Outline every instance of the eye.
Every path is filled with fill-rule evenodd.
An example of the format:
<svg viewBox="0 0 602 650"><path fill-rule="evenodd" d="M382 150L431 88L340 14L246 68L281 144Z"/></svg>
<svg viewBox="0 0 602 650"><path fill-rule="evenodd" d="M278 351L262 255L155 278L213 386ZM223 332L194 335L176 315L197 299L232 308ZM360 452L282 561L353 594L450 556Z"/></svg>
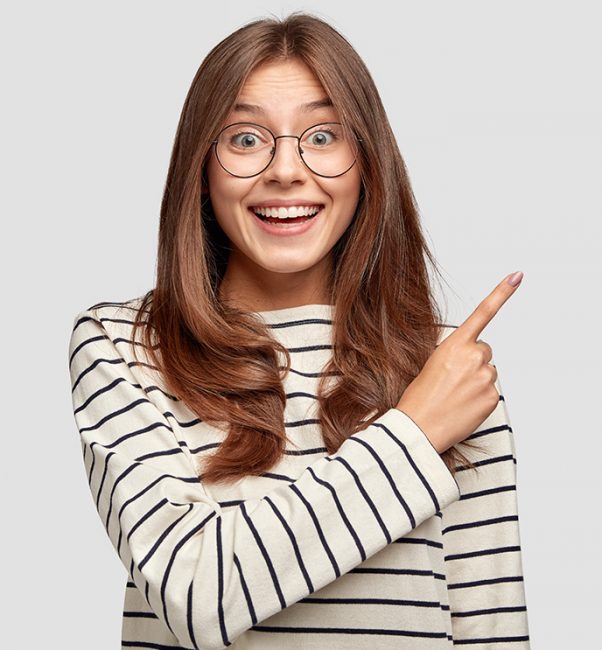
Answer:
<svg viewBox="0 0 602 650"><path fill-rule="evenodd" d="M231 136L230 142L236 146L240 146L241 148L246 149L253 148L254 145L257 144L257 140L259 139L257 135L246 131L242 131Z"/></svg>
<svg viewBox="0 0 602 650"><path fill-rule="evenodd" d="M243 153L259 151L268 146L272 139L270 132L258 125L251 123L238 123L227 126L223 129L219 136L219 144L222 148L222 151L226 150L235 153Z"/></svg>
<svg viewBox="0 0 602 650"><path fill-rule="evenodd" d="M305 139L305 144L319 148L334 144L340 139L340 133L336 126L333 128L329 126L321 125L317 129L310 132Z"/></svg>

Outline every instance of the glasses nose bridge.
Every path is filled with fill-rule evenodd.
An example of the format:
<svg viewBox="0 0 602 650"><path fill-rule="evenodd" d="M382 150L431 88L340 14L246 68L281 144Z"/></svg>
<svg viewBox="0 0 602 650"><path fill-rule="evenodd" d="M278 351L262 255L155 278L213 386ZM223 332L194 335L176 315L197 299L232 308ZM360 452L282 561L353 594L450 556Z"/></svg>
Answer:
<svg viewBox="0 0 602 650"><path fill-rule="evenodd" d="M270 161L268 167L271 167L274 163L276 157L278 146L278 142L277 141L281 138L294 138L296 141L295 151L297 155L300 160L298 160L302 165L306 165L303 156L303 151L301 148L301 136L293 135L288 135L286 134L277 136L273 135L274 144Z"/></svg>
<svg viewBox="0 0 602 650"><path fill-rule="evenodd" d="M277 140L281 138L292 138L296 139L296 150L298 154L302 155L302 150L300 146L301 136L293 135L281 135L277 136L273 136L274 142L274 148L272 154L272 161L276 154L277 144Z"/></svg>

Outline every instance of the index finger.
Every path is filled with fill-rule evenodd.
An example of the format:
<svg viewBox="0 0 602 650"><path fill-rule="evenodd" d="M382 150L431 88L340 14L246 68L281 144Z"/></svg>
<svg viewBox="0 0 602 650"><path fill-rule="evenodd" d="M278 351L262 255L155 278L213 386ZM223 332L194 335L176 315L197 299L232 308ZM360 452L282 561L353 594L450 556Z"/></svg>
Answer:
<svg viewBox="0 0 602 650"><path fill-rule="evenodd" d="M460 325L456 329L452 334L458 334L469 339L476 341L481 334L484 328L488 325L508 299L516 290L520 284L523 276L522 272L516 272L505 277L494 289L487 297L483 299L469 317ZM509 280L514 280L516 283L513 287Z"/></svg>

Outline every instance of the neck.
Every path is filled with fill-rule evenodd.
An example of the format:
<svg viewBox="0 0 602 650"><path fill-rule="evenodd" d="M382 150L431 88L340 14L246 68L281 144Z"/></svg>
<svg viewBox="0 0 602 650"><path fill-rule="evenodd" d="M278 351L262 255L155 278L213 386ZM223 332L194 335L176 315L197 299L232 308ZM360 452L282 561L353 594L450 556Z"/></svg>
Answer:
<svg viewBox="0 0 602 650"><path fill-rule="evenodd" d="M249 311L261 311L294 307L306 304L332 304L332 297L324 279L330 277L331 268L328 256L309 269L290 273L278 273L253 264L240 262L231 255L226 271L218 289L220 301L234 307Z"/></svg>

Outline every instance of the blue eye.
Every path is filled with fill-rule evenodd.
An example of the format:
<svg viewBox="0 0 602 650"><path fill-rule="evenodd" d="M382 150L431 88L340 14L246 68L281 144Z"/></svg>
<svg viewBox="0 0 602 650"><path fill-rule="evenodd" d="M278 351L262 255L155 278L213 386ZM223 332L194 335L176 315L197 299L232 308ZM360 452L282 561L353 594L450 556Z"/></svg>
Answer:
<svg viewBox="0 0 602 650"><path fill-rule="evenodd" d="M340 137L336 130L322 125L321 127L307 136L306 143L313 146L322 147L330 144L334 144ZM326 136L323 134L328 134L330 139ZM313 137L318 135L317 139Z"/></svg>
<svg viewBox="0 0 602 650"><path fill-rule="evenodd" d="M254 143L253 141L257 136L254 134L247 132L240 132L232 136L231 141L233 141L240 136L246 136L241 140L242 148L246 149L251 148ZM245 146L250 145L252 146Z"/></svg>

